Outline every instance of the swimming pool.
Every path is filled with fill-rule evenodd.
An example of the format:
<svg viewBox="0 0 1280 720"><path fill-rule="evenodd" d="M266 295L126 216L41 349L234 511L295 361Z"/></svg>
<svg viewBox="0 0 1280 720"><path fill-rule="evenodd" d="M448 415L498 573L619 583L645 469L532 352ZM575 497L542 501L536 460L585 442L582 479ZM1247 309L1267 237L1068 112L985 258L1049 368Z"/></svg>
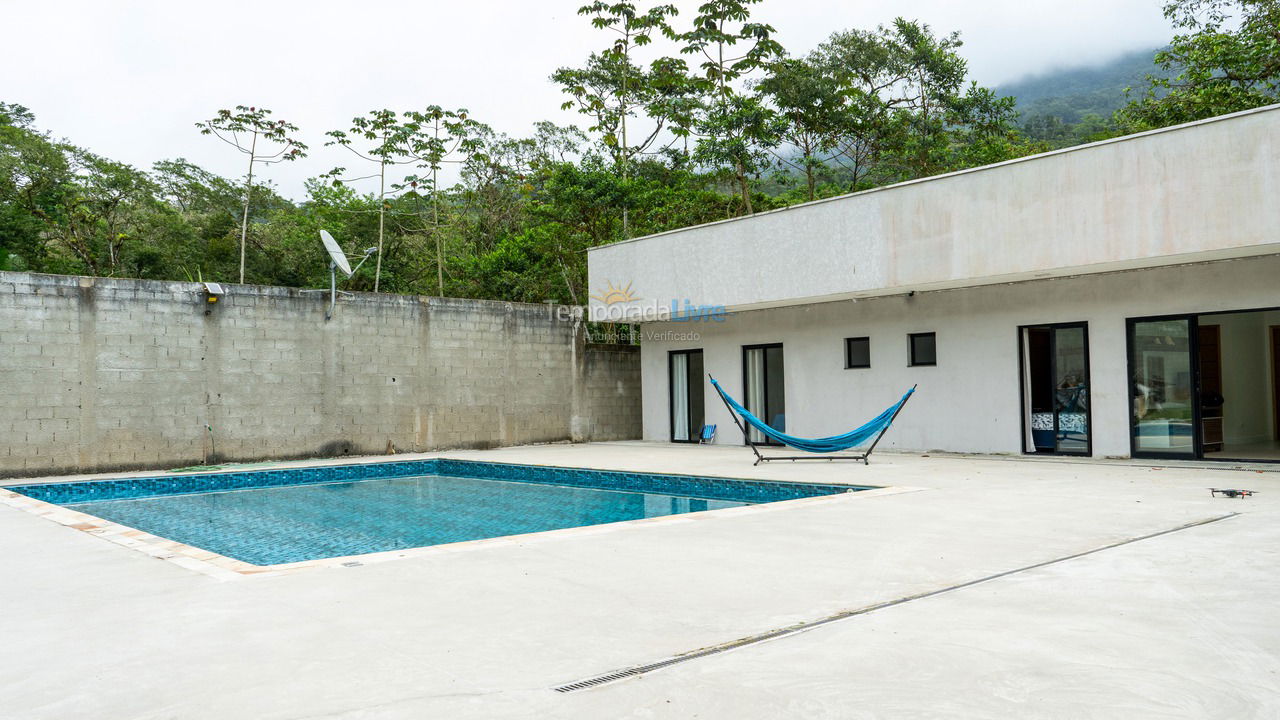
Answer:
<svg viewBox="0 0 1280 720"><path fill-rule="evenodd" d="M595 470L440 459L416 461L63 483L32 484L6 488L17 493L255 565L272 565L412 548L850 492L867 487L779 482Z"/></svg>

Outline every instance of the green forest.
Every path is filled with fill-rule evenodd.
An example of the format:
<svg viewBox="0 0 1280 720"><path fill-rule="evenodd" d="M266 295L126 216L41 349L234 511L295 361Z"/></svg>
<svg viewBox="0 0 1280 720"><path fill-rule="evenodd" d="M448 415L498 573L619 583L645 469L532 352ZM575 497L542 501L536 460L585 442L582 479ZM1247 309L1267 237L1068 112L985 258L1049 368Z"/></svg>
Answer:
<svg viewBox="0 0 1280 720"><path fill-rule="evenodd" d="M1113 136L1120 127L1114 116L1136 95L1151 86L1148 77L1164 79L1172 76L1171 72L1155 64L1154 59L1159 50L1152 49L1127 53L1101 65L1067 69L1024 79L997 87L998 93L1016 98L1020 126L1025 136L1055 149Z"/></svg>
<svg viewBox="0 0 1280 720"><path fill-rule="evenodd" d="M1162 50L1121 59L1108 73L1061 74L996 90L970 80L960 35L904 18L878 28L842 30L807 52L790 51L777 43L775 28L751 14L756 0L709 0L688 18L669 5L597 2L581 7L579 20L597 29L601 47L575 67L549 68L548 81L562 88L565 107L581 114L580 127L538 123L527 137L504 136L462 108L375 109L332 128L298 128L259 105L216 110L192 128L192 141L226 142L226 152L242 154L245 177L220 177L177 157L143 169L114 161L41 129L37 109L0 101L0 269L69 274L327 287L327 261L317 233L326 228L353 254L375 246L381 251L343 286L355 290L578 304L587 302L586 248L619 240L1014 158L1066 146L1261 106L1280 101L1280 0L1172 0L1163 6L1177 33ZM304 140L349 148L348 167L326 169L308 181L305 200L283 198L269 181L274 163L303 161L311 148ZM379 179L379 193L356 191L353 180ZM657 57L655 46L677 49Z"/></svg>

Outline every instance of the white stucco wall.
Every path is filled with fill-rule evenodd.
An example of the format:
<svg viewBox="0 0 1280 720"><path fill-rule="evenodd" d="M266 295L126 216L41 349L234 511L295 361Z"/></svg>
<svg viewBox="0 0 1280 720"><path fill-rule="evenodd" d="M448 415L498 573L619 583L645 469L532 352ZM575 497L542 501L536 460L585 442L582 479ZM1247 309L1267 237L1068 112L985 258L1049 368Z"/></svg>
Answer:
<svg viewBox="0 0 1280 720"><path fill-rule="evenodd" d="M723 322L646 323L642 352L644 435L647 440L669 440L667 351L702 348L706 370L742 399L742 345L778 342L784 343L787 431L800 436L823 436L852 429L891 404L906 388L918 382L919 390L881 446L906 449L1001 453L1021 453L1021 427L1017 329L1021 325L1083 321L1088 323L1092 382L1094 456L1128 456L1129 390L1127 380L1126 318L1280 306L1280 255L993 286L733 313ZM936 331L939 361L937 367L907 367L907 333ZM704 381L708 422L720 424L718 443L741 444L741 437L711 386ZM844 370L843 338L870 336L872 368ZM655 340L667 332L700 334L697 341Z"/></svg>
<svg viewBox="0 0 1280 720"><path fill-rule="evenodd" d="M641 301L666 306L673 300L746 309L977 285L1277 253L1280 245L1280 107L1276 106L741 218L676 231L592 249L589 263L592 292L629 285Z"/></svg>

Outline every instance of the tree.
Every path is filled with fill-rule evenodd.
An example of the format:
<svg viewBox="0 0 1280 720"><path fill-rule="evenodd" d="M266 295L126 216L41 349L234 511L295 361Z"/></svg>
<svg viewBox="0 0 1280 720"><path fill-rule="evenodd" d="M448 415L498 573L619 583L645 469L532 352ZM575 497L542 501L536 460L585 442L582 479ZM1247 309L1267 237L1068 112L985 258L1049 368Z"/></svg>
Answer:
<svg viewBox="0 0 1280 720"><path fill-rule="evenodd" d="M1156 54L1155 61L1163 73L1147 76L1148 86L1143 94L1121 110L1118 116L1133 131L1166 126L1280 102L1280 0L1172 0L1164 5L1164 13L1182 33L1175 36L1170 46Z"/></svg>
<svg viewBox="0 0 1280 720"><path fill-rule="evenodd" d="M783 58L768 65L768 75L757 83L756 88L778 112L782 120L778 128L780 139L795 152L790 154L774 153L782 164L803 173L805 179L807 200L812 201L817 197L817 177L831 159L831 153L835 147L835 134L838 127L842 101L837 85L822 69L809 59Z"/></svg>
<svg viewBox="0 0 1280 720"><path fill-rule="evenodd" d="M35 116L24 106L0 102L0 267L44 271L61 269L50 265L49 251L44 236L46 228L64 215L64 202L75 180L63 146L34 128Z"/></svg>
<svg viewBox="0 0 1280 720"><path fill-rule="evenodd" d="M238 261L234 239L239 231L243 208L243 189L233 180L216 175L181 158L153 163L151 175L158 187L158 199L176 212L177 220L167 228L166 236L176 243L183 243L185 247L173 248L168 255L175 269L182 277L215 279L236 277ZM270 186L255 182L252 192L255 199L255 212L260 215L296 210L291 203L277 195ZM277 277L272 274L254 279L253 265L246 265L246 278L256 282L273 282ZM256 235L249 238L249 242L254 242Z"/></svg>
<svg viewBox="0 0 1280 720"><path fill-rule="evenodd" d="M746 215L753 212L749 176L758 171L768 159L759 147L771 141L774 118L769 110L759 98L746 95L734 85L783 53L782 46L772 39L774 28L765 24L750 22L750 6L761 0L710 0L699 7L692 29L673 36L683 44L682 54L701 56L700 73L694 76L693 87L699 92L700 100L692 113L692 130L698 137L694 156L696 161L717 168L728 167L737 183Z"/></svg>
<svg viewBox="0 0 1280 720"><path fill-rule="evenodd" d="M378 167L363 178L342 178L342 168L308 181L306 201L294 205L262 181L259 164L304 157L294 127L257 108L240 106L198 126L250 156L246 178L225 179L181 159L157 162L149 173L97 156L36 129L29 110L0 102L0 264L18 269L180 279L230 279L296 286L322 287L327 279L316 231L323 227L346 239L379 236L376 270L350 280L353 289L576 303L587 297L586 249L628 237L670 230L829 195L1006 159L1033 149L1012 123L1012 101L968 81L957 35L936 36L923 24L897 19L890 28L839 33L812 54L787 58L767 25L751 22L750 11L757 0L703 0L691 25L673 29L670 5L640 11L630 2L586 2L582 12L613 41L579 68L561 68L554 77L572 105L592 120L591 138L574 128L538 123L530 135L507 137L471 119L466 111L430 106L418 112L372 111L325 138ZM659 32L677 45L681 54L649 60ZM1095 134L1110 131L1099 117L1072 132ZM358 192L352 183L377 177L377 193Z"/></svg>
<svg viewBox="0 0 1280 720"><path fill-rule="evenodd" d="M897 17L889 27L881 26L874 31L852 30L835 33L810 55L810 62L835 83L842 104L835 114L834 159L850 173L849 191L923 174L929 164L926 160L939 132L945 128L944 117L948 99L954 97L965 79L965 63L955 51L961 44L957 33L936 39L927 25Z"/></svg>
<svg viewBox="0 0 1280 720"><path fill-rule="evenodd" d="M825 120L831 124L832 159L848 174L847 190L854 191L1026 154L1031 148L1020 140L1013 100L971 83L966 89L967 64L957 51L962 45L957 32L937 38L928 25L898 17L889 27L881 26L874 31L853 30L835 33L809 56L808 62L817 69L817 76L833 82L840 104Z"/></svg>
<svg viewBox="0 0 1280 720"><path fill-rule="evenodd" d="M535 134L528 138L513 138L490 131L481 132L477 137L483 149L483 153L474 153L461 167L461 180L453 196L461 238L474 253L489 253L502 238L518 233L527 221L531 206L541 199L542 182L550 168L563 164L574 164L589 139L575 127L562 127L546 121L535 124Z"/></svg>
<svg viewBox="0 0 1280 720"><path fill-rule="evenodd" d="M632 227L636 232L648 234L721 219L731 214L734 198L715 191L711 177L685 169L676 169L654 158L641 158L632 168L632 177L624 184L607 157L589 156L578 162L549 161L529 165L529 174L511 188L526 197L520 220L500 232L495 244L466 259L463 271L466 283L455 286L469 297L514 299L529 302L553 301L577 304L587 297L586 249L620 239L620 216L612 210L625 192L633 197Z"/></svg>
<svg viewBox="0 0 1280 720"><path fill-rule="evenodd" d="M1000 96L994 91L971 82L963 95L958 94L947 99L945 136L947 148L940 170L944 172L991 164L1040 151L1042 147L1025 139L1017 125L1016 99L1009 96Z"/></svg>
<svg viewBox="0 0 1280 720"><path fill-rule="evenodd" d="M356 192L349 184L334 185L329 178L322 176L306 181L307 200L298 207L281 207L270 212L256 234L262 241L262 247L250 260L250 275L267 278L273 283L297 287L328 287L329 275L326 269L330 261L317 236L320 229L326 229L340 239L374 236L377 229L377 196ZM352 289L372 290L371 273L363 271L347 282ZM394 233L388 233L387 246L393 246L396 239Z"/></svg>
<svg viewBox="0 0 1280 720"><path fill-rule="evenodd" d="M395 111L384 109L369 112L366 116L352 118L350 131L332 130L325 135L334 138L325 145L341 145L361 159L378 164L378 231L377 254L373 292L379 292L384 250L385 214L387 206L386 191L386 173L389 166L414 162L410 145L420 129L418 122L404 122ZM345 168L340 167L330 171L335 183L351 182L367 178L343 179L339 177ZM352 145L353 138L361 138L374 144L365 151L356 150Z"/></svg>
<svg viewBox="0 0 1280 720"><path fill-rule="evenodd" d="M233 110L221 109L214 118L195 124L202 134L214 136L248 156L249 162L244 194L240 241L239 282L244 283L245 265L245 251L255 163L270 164L285 161L293 161L306 156L307 146L292 136L299 128L282 120L270 120L272 111L264 108L248 107L240 105ZM270 148L260 151L257 146L260 139L267 144L275 147L275 152L270 152ZM242 134L249 134L247 145L241 138Z"/></svg>
<svg viewBox="0 0 1280 720"><path fill-rule="evenodd" d="M425 175L415 174L405 177L402 187L408 187L420 198L420 188L428 188L431 194L432 234L436 246L437 294L444 295L444 243L441 234L440 211L439 171L443 164L463 164L483 153L482 135L490 132L488 126L471 119L466 109L446 110L433 104L424 110L405 113L415 125L416 131L408 140L407 154L417 161L418 169L427 171Z"/></svg>
<svg viewBox="0 0 1280 720"><path fill-rule="evenodd" d="M240 194L232 182L191 163L184 158L158 161L152 165L153 178L157 182L161 196L181 212L188 213L214 212L226 214L233 218L239 216L240 204Z"/></svg>
<svg viewBox="0 0 1280 720"><path fill-rule="evenodd" d="M564 102L562 109L568 109L577 104L579 112L591 116L595 122L588 130L601 133L602 146L612 158L624 180L635 157L649 150L662 136L667 113L649 112L650 106L671 101L672 90L682 87L684 65L665 58L654 62L650 71L643 70L634 56L636 50L651 43L654 33L672 34L667 19L679 13L673 5L658 5L641 14L631 2L608 3L598 0L578 9L579 15L592 15L592 26L613 33L614 40L606 51L591 54L584 68L560 68L551 76L573 100ZM641 111L656 120L637 142L628 134L628 120ZM623 235L627 236L628 206L623 202Z"/></svg>
<svg viewBox="0 0 1280 720"><path fill-rule="evenodd" d="M67 157L76 182L62 198L62 211L56 221L48 224L47 230L52 238L82 262L92 275L113 276L120 270L126 245L135 240L146 243L150 240L141 230L146 224L146 215L160 210L156 200L158 188L147 175L125 164L109 160L83 149L67 146Z"/></svg>

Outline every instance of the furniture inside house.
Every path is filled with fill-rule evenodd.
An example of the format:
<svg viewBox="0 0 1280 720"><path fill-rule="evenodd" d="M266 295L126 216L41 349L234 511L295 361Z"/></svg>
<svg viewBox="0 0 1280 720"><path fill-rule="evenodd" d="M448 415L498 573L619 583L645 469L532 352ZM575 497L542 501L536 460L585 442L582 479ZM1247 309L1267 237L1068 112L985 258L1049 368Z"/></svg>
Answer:
<svg viewBox="0 0 1280 720"><path fill-rule="evenodd" d="M1221 353L1221 328L1217 325L1199 325L1198 330L1198 355L1200 378L1200 400L1201 434L1204 452L1218 452L1224 449L1224 408Z"/></svg>

